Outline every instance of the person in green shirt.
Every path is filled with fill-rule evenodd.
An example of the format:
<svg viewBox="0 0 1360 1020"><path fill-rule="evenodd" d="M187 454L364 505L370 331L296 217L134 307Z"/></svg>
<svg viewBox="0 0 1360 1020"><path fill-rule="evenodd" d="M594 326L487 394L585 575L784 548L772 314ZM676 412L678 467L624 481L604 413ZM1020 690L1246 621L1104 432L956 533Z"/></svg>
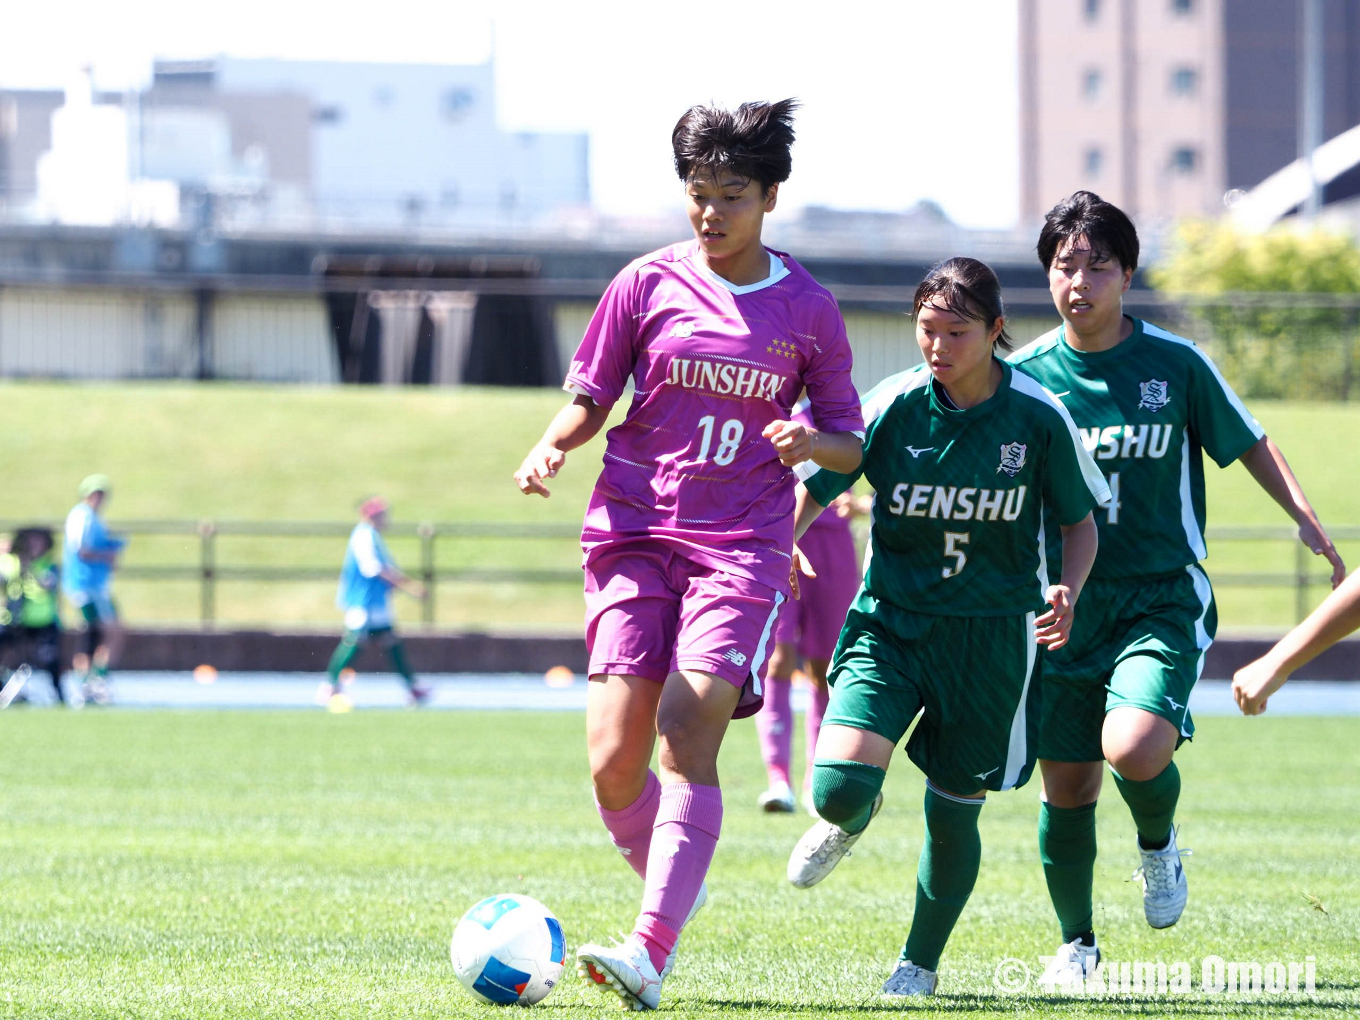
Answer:
<svg viewBox="0 0 1360 1020"><path fill-rule="evenodd" d="M915 292L913 307L917 341L926 364L885 380L862 400L866 434L862 466L850 475L801 465L796 515L796 535L862 475L875 488L868 567L837 644L828 677L832 693L816 746L812 798L820 819L793 848L787 874L793 885L807 889L825 878L860 837L882 804L881 788L893 753L919 712L921 718L907 743L908 756L927 776L924 811L926 836L917 871L916 904L906 942L881 994L894 999L935 993L940 956L975 884L982 853L977 821L987 793L1021 787L1032 772L1038 719L1037 668L1047 649L1063 645L1096 548L1092 509L1108 497L1107 487L1061 403L1034 381L997 358L997 348L1007 349L1000 286L991 268L973 259L957 258L936 265ZM1065 557L1061 574L1050 574L1045 543L1045 512L1050 510Z"/></svg>
<svg viewBox="0 0 1360 1020"><path fill-rule="evenodd" d="M1191 341L1123 313L1122 298L1138 265L1139 245L1135 226L1119 208L1082 190L1059 203L1048 214L1036 248L1063 324L1008 358L1016 370L1034 377L1065 404L1109 486L1112 499L1095 514L1100 546L1068 644L1045 658L1038 754L1042 778L1039 851L1064 940L1039 981L1045 988L1080 984L1099 961L1093 922L1092 878L1096 854L1095 807L1107 761L1137 828L1145 918L1154 929L1176 924L1189 894L1174 822L1181 784L1173 753L1194 731L1187 703L1218 625L1212 589L1199 561L1205 558L1204 452L1223 468L1239 459L1260 485L1296 521L1304 545L1332 563L1334 587L1343 579L1345 567L1283 456L1205 354Z"/></svg>
<svg viewBox="0 0 1360 1020"><path fill-rule="evenodd" d="M56 697L61 703L65 700L60 681L61 630L58 599L60 572L56 563L52 533L46 528L32 527L19 530L14 536L13 547L17 555L19 607L15 622L17 636L26 658L31 657L34 666L50 675Z"/></svg>

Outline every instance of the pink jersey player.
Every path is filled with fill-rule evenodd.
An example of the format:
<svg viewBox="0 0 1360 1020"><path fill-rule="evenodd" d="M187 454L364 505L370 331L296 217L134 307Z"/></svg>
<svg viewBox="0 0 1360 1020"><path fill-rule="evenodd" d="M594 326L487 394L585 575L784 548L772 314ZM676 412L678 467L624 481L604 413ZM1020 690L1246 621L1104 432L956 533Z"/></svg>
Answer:
<svg viewBox="0 0 1360 1020"><path fill-rule="evenodd" d="M856 497L846 493L831 510L817 518L797 544L815 574L800 578L798 597L781 605L767 668L764 705L754 719L770 786L758 798L759 808L770 813L786 813L795 810L796 802L790 779L793 728L792 679L801 660L809 683L808 702L804 717L806 760L803 784L804 802L813 814L811 786L813 754L822 718L829 701L827 671L850 605L858 589L862 573L850 524L859 507ZM790 419L807 424L813 423L806 402L798 404Z"/></svg>
<svg viewBox="0 0 1360 1020"><path fill-rule="evenodd" d="M583 534L590 681L587 705L587 745L596 802L611 839L646 885L633 934L618 945L583 944L577 952L579 975L632 1008L656 1008L681 929L708 896L704 882L722 823L716 756L731 717L759 708L760 674L779 606L789 588L794 480L789 467L808 459L837 471L853 470L861 458L862 424L843 322L833 299L792 259L761 244L761 226L789 172L794 102L744 104L735 111L694 106L673 129L673 147L695 238L637 259L614 278L567 373L566 388L577 397L559 413L515 475L522 492L543 494L569 452L594 437L631 381L634 393L626 418L608 433L603 469L586 512ZM813 425L789 421L790 410L806 389ZM649 768L659 738L660 777Z"/></svg>

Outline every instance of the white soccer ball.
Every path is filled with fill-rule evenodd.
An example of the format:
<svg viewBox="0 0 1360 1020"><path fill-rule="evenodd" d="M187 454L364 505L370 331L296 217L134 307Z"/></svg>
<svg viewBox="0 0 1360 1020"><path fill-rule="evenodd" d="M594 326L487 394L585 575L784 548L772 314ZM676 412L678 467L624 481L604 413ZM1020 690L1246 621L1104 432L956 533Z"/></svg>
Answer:
<svg viewBox="0 0 1360 1020"><path fill-rule="evenodd" d="M456 976L473 997L485 1003L531 1005L544 999L556 985L565 966L566 948L562 928L555 916L540 902L530 897L516 894L500 894L483 899L467 911L457 924L451 940L450 955Z"/></svg>

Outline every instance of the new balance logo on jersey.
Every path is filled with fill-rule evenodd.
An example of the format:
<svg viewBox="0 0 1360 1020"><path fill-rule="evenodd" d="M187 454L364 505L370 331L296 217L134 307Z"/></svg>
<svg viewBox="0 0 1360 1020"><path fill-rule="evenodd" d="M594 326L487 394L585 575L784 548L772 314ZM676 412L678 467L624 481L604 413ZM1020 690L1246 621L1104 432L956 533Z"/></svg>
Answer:
<svg viewBox="0 0 1360 1020"><path fill-rule="evenodd" d="M1137 408L1150 410L1154 412L1158 411L1168 404L1168 385L1166 381L1152 380L1140 383L1140 401Z"/></svg>
<svg viewBox="0 0 1360 1020"><path fill-rule="evenodd" d="M1106 460L1118 458L1133 459L1161 459L1168 451L1174 428L1172 424L1123 424L1111 426L1079 429L1084 447L1096 460Z"/></svg>
<svg viewBox="0 0 1360 1020"><path fill-rule="evenodd" d="M745 665L747 658L745 654L734 649L730 649L724 653L723 658L731 662L738 667Z"/></svg>
<svg viewBox="0 0 1360 1020"><path fill-rule="evenodd" d="M689 338L693 335L694 329L694 323L687 321L683 321L675 325L670 332L670 336L681 338Z"/></svg>
<svg viewBox="0 0 1360 1020"><path fill-rule="evenodd" d="M1162 696L1168 701L1170 708L1174 711L1179 710L1185 707L1185 705L1177 702L1170 696Z"/></svg>
<svg viewBox="0 0 1360 1020"><path fill-rule="evenodd" d="M787 378L776 373L730 363L716 363L711 361L677 357L671 359L669 366L668 383L689 389L702 390L715 394L757 398L775 401Z"/></svg>
<svg viewBox="0 0 1360 1020"><path fill-rule="evenodd" d="M935 447L923 448L917 448L910 446L906 446L905 449L909 453L916 459L922 454L926 452L930 452L936 449Z"/></svg>
<svg viewBox="0 0 1360 1020"><path fill-rule="evenodd" d="M998 473L1004 472L1011 477L1015 477L1024 465L1027 448L1025 444L1014 442L1000 446L1000 465L997 469Z"/></svg>
<svg viewBox="0 0 1360 1020"><path fill-rule="evenodd" d="M1026 497L1027 487L1023 485L1008 489L990 489L970 487L940 486L925 484L900 483L894 487L887 510L894 515L952 520L998 520L1014 521L1020 516Z"/></svg>
<svg viewBox="0 0 1360 1020"><path fill-rule="evenodd" d="M975 774L974 777L981 781L985 782L988 777L996 771L997 771L999 767L994 767L994 768L983 773Z"/></svg>

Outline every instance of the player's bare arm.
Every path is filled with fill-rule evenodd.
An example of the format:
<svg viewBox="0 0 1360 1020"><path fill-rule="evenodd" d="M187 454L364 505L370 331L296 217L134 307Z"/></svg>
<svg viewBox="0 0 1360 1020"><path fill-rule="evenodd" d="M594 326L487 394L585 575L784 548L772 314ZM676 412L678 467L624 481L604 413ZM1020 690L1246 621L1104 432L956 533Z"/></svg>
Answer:
<svg viewBox="0 0 1360 1020"><path fill-rule="evenodd" d="M1302 622L1293 629L1263 656L1238 670L1234 675L1232 689L1235 701L1244 715L1256 715L1265 711L1268 698L1284 684L1292 673L1345 636L1360 627L1360 573L1347 579L1334 591Z"/></svg>
<svg viewBox="0 0 1360 1020"><path fill-rule="evenodd" d="M1075 606L1095 558L1098 545L1098 531L1092 514L1088 513L1084 519L1076 524L1061 527L1063 571L1059 583L1048 588L1044 598L1052 608L1036 619L1036 642L1054 651L1067 643L1074 618Z"/></svg>
<svg viewBox="0 0 1360 1020"><path fill-rule="evenodd" d="M827 433L795 421L773 421L762 430L762 435L771 441L779 455L782 465L791 466L810 460L824 468L841 474L850 474L858 468L862 459L862 442L858 436L851 432Z"/></svg>
<svg viewBox="0 0 1360 1020"><path fill-rule="evenodd" d="M802 537L825 508L814 499L803 485L799 484L796 489L795 498L795 542ZM791 598L798 599L800 595L799 586L799 575L816 578L816 573L813 566L795 543L790 568Z"/></svg>
<svg viewBox="0 0 1360 1020"><path fill-rule="evenodd" d="M550 491L544 483L545 479L554 477L564 464L567 453L585 444L600 431L608 417L609 408L600 406L588 397L577 396L572 402L561 409L551 422L542 438L531 450L514 476L520 491L526 495L536 493L546 498L550 496Z"/></svg>
<svg viewBox="0 0 1360 1020"><path fill-rule="evenodd" d="M384 565L380 572L381 576L391 584L417 599L423 600L427 594L427 589L423 584L411 578L402 571L391 565Z"/></svg>
<svg viewBox="0 0 1360 1020"><path fill-rule="evenodd" d="M1323 527L1279 448L1265 435L1239 459L1261 487L1285 510L1298 526L1299 539L1316 555L1323 556L1332 566L1332 585L1334 590L1346 576L1345 564Z"/></svg>

